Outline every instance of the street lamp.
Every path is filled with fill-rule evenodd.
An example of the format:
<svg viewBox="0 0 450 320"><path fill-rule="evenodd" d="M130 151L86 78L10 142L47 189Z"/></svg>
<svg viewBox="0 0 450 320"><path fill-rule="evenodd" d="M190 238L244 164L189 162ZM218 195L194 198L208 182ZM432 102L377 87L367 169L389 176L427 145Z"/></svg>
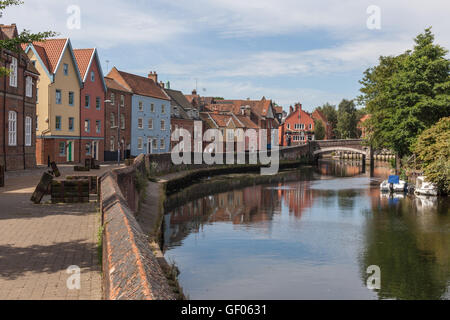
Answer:
<svg viewBox="0 0 450 320"><path fill-rule="evenodd" d="M117 107L117 157L118 155L117 163L119 167L120 165L121 156L120 147L120 105L118 102ZM112 100L106 100L104 101L105 105L107 103L112 104ZM106 112L105 113L106 115Z"/></svg>

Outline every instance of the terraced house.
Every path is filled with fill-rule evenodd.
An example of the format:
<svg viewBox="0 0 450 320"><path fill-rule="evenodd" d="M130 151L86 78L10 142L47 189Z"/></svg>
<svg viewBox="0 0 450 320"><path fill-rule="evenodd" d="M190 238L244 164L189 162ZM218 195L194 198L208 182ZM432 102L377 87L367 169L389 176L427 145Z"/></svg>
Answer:
<svg viewBox="0 0 450 320"><path fill-rule="evenodd" d="M79 162L80 124L80 90L82 86L82 80L71 44L70 39L49 39L42 42L36 42L27 46L25 51L30 59L35 65L41 76L37 87L38 91L37 114L37 127L36 158L38 164L45 164L49 161L54 161L58 163Z"/></svg>
<svg viewBox="0 0 450 320"><path fill-rule="evenodd" d="M107 76L118 82L119 84L132 92L131 121L131 156L136 156L143 154L166 153L170 151L171 115L170 98L157 83L157 73L149 73L148 78L120 71L114 67Z"/></svg>
<svg viewBox="0 0 450 320"><path fill-rule="evenodd" d="M7 170L15 170L35 167L36 163L35 154L35 135L36 115L36 84L39 78L39 73L19 45L17 52L4 49L0 49L0 66L10 71L9 75L0 77L0 165ZM17 38L18 34L16 24L11 25L0 25L0 40Z"/></svg>
<svg viewBox="0 0 450 320"><path fill-rule="evenodd" d="M80 119L81 123L80 140L78 152L80 161L83 163L86 158L94 158L95 160L104 161L104 139L105 113L104 98L107 90L97 50L98 49L75 49L74 52L79 70L83 81L83 86L80 92L80 99L81 103L80 110Z"/></svg>

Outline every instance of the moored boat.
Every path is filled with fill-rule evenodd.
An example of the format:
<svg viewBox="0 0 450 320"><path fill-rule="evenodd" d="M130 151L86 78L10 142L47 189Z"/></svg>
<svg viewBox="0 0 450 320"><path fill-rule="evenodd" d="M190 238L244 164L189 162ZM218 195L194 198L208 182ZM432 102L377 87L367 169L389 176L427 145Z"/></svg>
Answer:
<svg viewBox="0 0 450 320"><path fill-rule="evenodd" d="M415 193L417 195L436 196L438 195L438 189L436 185L430 182L426 182L426 177L422 176L421 176L417 178Z"/></svg>

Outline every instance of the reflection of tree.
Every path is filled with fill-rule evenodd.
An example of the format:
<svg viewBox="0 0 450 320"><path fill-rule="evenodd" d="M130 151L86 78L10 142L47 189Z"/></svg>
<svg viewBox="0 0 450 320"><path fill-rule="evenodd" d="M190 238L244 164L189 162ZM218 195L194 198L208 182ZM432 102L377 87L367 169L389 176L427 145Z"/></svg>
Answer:
<svg viewBox="0 0 450 320"><path fill-rule="evenodd" d="M450 238L447 230L439 230L450 223L450 218L448 214L448 204L438 210L425 212L429 216L433 215L435 219L425 219L425 223L419 216L418 212L410 199L406 199L395 206L385 205L379 208L374 205L372 214L367 222L366 241L366 247L361 257L360 265L364 284L367 278L366 271L369 265L378 265L381 269L381 289L378 293L380 299L442 299L448 289L448 282L450 278Z"/></svg>
<svg viewBox="0 0 450 320"><path fill-rule="evenodd" d="M355 198L361 194L362 193L351 189L346 189L348 190L340 190L337 192L338 196L338 205L341 210L346 210L354 208L354 206Z"/></svg>

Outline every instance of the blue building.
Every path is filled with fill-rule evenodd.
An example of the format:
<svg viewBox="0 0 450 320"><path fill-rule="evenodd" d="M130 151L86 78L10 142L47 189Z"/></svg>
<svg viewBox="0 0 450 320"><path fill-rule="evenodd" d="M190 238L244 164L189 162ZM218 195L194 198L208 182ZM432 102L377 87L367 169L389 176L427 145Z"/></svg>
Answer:
<svg viewBox="0 0 450 320"><path fill-rule="evenodd" d="M132 91L131 130L131 156L137 156L141 154L160 153L166 153L170 152L171 120L171 110L170 99L158 84L156 73L150 73L148 78L123 72L113 68L108 75L109 78L113 78L122 85Z"/></svg>

